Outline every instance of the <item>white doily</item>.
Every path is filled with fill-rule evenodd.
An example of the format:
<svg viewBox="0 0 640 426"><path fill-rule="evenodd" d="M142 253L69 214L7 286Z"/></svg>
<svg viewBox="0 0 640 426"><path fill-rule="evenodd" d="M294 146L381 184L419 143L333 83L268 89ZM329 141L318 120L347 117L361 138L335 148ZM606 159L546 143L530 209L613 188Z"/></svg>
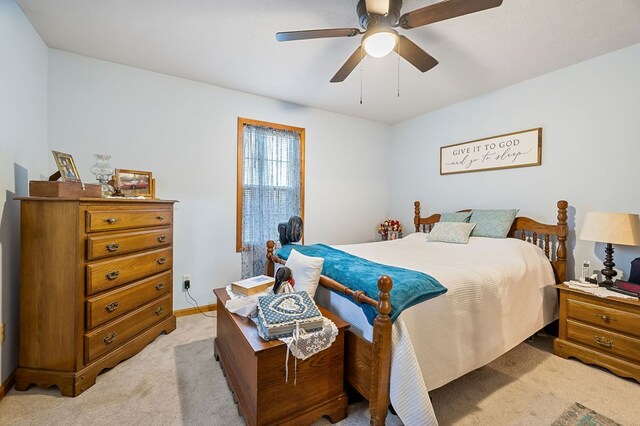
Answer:
<svg viewBox="0 0 640 426"><path fill-rule="evenodd" d="M330 347L335 340L338 334L338 330L335 324L329 318L323 317L323 327L321 330L310 332L300 329L298 333L294 333L291 337L283 337L278 339L286 344L292 355L299 359L304 360L321 351Z"/></svg>
<svg viewBox="0 0 640 426"><path fill-rule="evenodd" d="M620 298L638 300L638 298L633 296L611 291L604 287L586 287L571 283L567 281L564 284L573 289L577 289L594 295L601 298L615 297Z"/></svg>

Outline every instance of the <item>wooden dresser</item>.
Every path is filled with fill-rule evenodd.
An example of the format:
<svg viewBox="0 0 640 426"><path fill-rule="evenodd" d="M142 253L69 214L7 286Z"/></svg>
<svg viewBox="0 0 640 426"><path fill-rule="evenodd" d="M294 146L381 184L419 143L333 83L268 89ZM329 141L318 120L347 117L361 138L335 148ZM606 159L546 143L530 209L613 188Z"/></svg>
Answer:
<svg viewBox="0 0 640 426"><path fill-rule="evenodd" d="M94 384L99 373L136 354L163 332L168 333L176 328L172 307L173 201L87 198L73 199L30 197L21 199L21 255L19 364L15 377L17 390L26 390L32 383L45 388L56 384L65 396L77 396Z"/></svg>
<svg viewBox="0 0 640 426"><path fill-rule="evenodd" d="M574 357L586 363L598 365L607 369L620 376L632 378L640 382L640 302L636 300L617 298L600 298L585 292L572 289L562 284L557 286L560 292L560 319L559 338L554 341L554 353L565 358Z"/></svg>

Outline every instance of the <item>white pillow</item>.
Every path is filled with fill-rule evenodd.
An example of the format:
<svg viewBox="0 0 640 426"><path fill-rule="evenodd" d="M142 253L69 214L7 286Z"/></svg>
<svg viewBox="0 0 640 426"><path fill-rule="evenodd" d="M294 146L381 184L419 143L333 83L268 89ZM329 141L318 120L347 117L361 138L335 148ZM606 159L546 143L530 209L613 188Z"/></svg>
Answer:
<svg viewBox="0 0 640 426"><path fill-rule="evenodd" d="M294 280L294 289L297 291L306 291L312 299L314 297L319 281L324 260L323 258L306 256L293 249L292 249L288 258L285 264L285 266L291 269L291 273Z"/></svg>
<svg viewBox="0 0 640 426"><path fill-rule="evenodd" d="M474 223L452 222L437 222L427 237L427 242L442 242L463 244L467 244L470 235L476 224Z"/></svg>

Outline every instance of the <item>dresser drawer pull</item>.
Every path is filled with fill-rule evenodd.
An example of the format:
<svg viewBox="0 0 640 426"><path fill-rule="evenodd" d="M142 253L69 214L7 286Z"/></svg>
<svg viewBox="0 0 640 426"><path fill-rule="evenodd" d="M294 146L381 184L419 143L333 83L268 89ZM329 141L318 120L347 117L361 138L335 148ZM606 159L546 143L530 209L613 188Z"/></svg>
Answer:
<svg viewBox="0 0 640 426"><path fill-rule="evenodd" d="M116 218L108 218L103 220L109 224L113 224L116 223L118 219Z"/></svg>
<svg viewBox="0 0 640 426"><path fill-rule="evenodd" d="M114 311L119 307L119 303L118 301L114 301L105 306L105 310L110 313Z"/></svg>
<svg viewBox="0 0 640 426"><path fill-rule="evenodd" d="M158 242L162 243L166 241L166 235L161 235L157 238Z"/></svg>
<svg viewBox="0 0 640 426"><path fill-rule="evenodd" d="M109 280L114 280L118 278L119 276L119 271L115 270L117 271L112 271L106 274L106 278Z"/></svg>
<svg viewBox="0 0 640 426"><path fill-rule="evenodd" d="M106 247L107 251L111 252L115 252L119 250L120 246L118 243L109 243L111 244L107 244Z"/></svg>
<svg viewBox="0 0 640 426"><path fill-rule="evenodd" d="M116 332L111 332L106 337L105 336L103 340L106 346L107 345L108 345L115 341L117 334Z"/></svg>
<svg viewBox="0 0 640 426"><path fill-rule="evenodd" d="M157 263L161 265L165 263L166 263L166 258L164 257L162 257L157 260Z"/></svg>
<svg viewBox="0 0 640 426"><path fill-rule="evenodd" d="M605 322L609 323L610 322L615 321L615 318L605 315L599 314L595 314L596 317L600 318Z"/></svg>
<svg viewBox="0 0 640 426"><path fill-rule="evenodd" d="M164 282L160 282L155 286L156 290L158 290L159 291L163 289L165 285Z"/></svg>
<svg viewBox="0 0 640 426"><path fill-rule="evenodd" d="M595 342L600 345L607 348L612 348L614 344L613 345L613 341L605 339L604 337L596 336L595 335L594 340Z"/></svg>
<svg viewBox="0 0 640 426"><path fill-rule="evenodd" d="M159 316L160 315L162 314L164 310L162 306L160 306L155 310L155 314Z"/></svg>
<svg viewBox="0 0 640 426"><path fill-rule="evenodd" d="M162 216L157 216L156 219L160 221L163 221L164 219L164 217Z"/></svg>

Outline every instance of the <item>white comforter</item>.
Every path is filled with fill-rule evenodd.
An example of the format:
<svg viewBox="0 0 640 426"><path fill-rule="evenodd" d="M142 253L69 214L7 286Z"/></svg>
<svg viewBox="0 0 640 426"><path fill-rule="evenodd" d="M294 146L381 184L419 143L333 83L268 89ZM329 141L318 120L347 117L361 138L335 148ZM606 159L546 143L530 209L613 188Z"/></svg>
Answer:
<svg viewBox="0 0 640 426"><path fill-rule="evenodd" d="M426 234L416 233L399 240L372 243L336 246L336 248L372 261L424 272L434 277L448 289L447 293L406 309L394 323L392 331L392 362L390 400L405 425L428 425L437 423L427 392L451 381L490 362L514 347L557 317L557 292L552 286L555 282L550 263L540 248L515 238L499 239L471 237L468 245L426 242ZM350 301L319 286L316 298L319 302L335 311L352 324L351 330L371 340L372 330L360 308Z"/></svg>

